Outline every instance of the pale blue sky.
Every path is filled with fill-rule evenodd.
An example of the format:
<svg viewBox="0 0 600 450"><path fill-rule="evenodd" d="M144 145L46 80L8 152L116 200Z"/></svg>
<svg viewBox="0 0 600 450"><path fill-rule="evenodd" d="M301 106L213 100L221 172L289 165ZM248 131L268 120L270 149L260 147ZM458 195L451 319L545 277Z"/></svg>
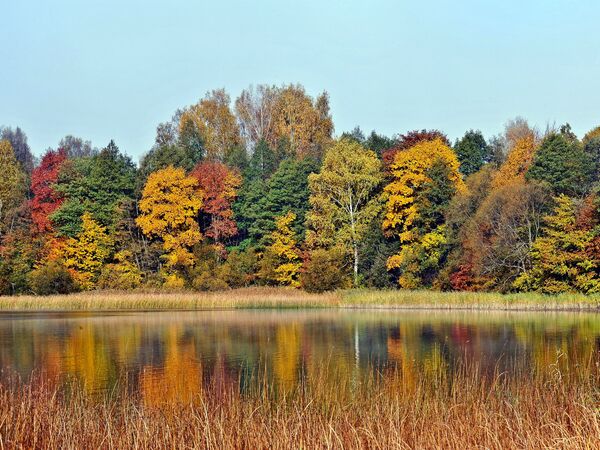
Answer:
<svg viewBox="0 0 600 450"><path fill-rule="evenodd" d="M176 108L196 102L209 89L225 87L233 99L249 84L301 82L313 96L324 89L329 91L337 135L358 125L365 130L393 134L416 128L440 128L453 139L469 128L481 129L486 136L500 132L506 120L519 114L543 128L547 122L569 122L580 135L600 122L600 3L596 0L545 0L327 1L252 1L2 0L0 35L0 125L22 126L36 155L69 133L89 140L101 148L112 138L135 160L152 146L156 124L169 118Z"/></svg>

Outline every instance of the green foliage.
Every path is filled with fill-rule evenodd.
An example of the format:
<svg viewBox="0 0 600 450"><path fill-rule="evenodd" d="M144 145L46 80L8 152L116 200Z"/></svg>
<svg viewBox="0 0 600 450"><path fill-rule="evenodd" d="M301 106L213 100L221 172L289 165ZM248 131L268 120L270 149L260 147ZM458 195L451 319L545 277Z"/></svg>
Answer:
<svg viewBox="0 0 600 450"><path fill-rule="evenodd" d="M92 218L100 224L112 231L120 218L118 205L123 201L134 197L136 169L130 158L120 152L112 140L108 146L95 155L66 162L62 166L56 190L65 197L65 201L50 217L59 234L70 237L77 235L81 226L81 218L84 213L90 213Z"/></svg>
<svg viewBox="0 0 600 450"><path fill-rule="evenodd" d="M482 134L478 129L478 131L468 130L465 134L454 146L454 150L460 163L460 172L465 176L471 175L479 170L489 159L489 148Z"/></svg>
<svg viewBox="0 0 600 450"><path fill-rule="evenodd" d="M584 150L580 142L566 132L561 133L554 133L546 137L535 154L533 162L526 175L527 180L536 180L546 182L551 186L555 194L563 194L571 196L582 196L589 192L594 176L594 164L590 157Z"/></svg>
<svg viewBox="0 0 600 450"><path fill-rule="evenodd" d="M0 166L2 169L2 174L0 177L0 235L10 226L5 223L10 211L18 206L25 200L26 186L26 176L15 156L12 146L8 140L0 140Z"/></svg>
<svg viewBox="0 0 600 450"><path fill-rule="evenodd" d="M255 282L257 278L257 274L259 270L259 258L258 253L254 248L250 248L243 250L236 249L231 251L227 257L226 261L222 265L219 270L219 277L229 286L233 288L239 288L249 286Z"/></svg>
<svg viewBox="0 0 600 450"><path fill-rule="evenodd" d="M576 292L593 293L600 292L600 260L598 256L586 252L592 243L595 235L592 230L580 228L577 223L575 202L563 194L554 199L556 203L553 214L544 217L544 225L541 236L536 239L531 248L532 268L522 274L515 280L514 285L517 289L528 291L532 290L552 294L564 292Z"/></svg>
<svg viewBox="0 0 600 450"><path fill-rule="evenodd" d="M372 221L377 216L381 206L376 195L382 181L381 163L374 152L366 149L352 140L342 139L330 147L326 152L321 171L317 174L309 174L310 200L311 209L307 217L308 226L307 241L310 246L327 248L337 245L347 249L348 253L353 255L354 264L353 269L355 286L359 281L359 255L358 248Z"/></svg>
<svg viewBox="0 0 600 450"><path fill-rule="evenodd" d="M303 289L309 292L322 292L351 287L351 280L350 269L346 263L346 252L343 248L337 247L329 249L318 248L311 251L308 260L304 262L304 267L300 277L301 285Z"/></svg>
<svg viewBox="0 0 600 450"><path fill-rule="evenodd" d="M49 261L33 270L28 276L29 287L34 294L39 295L67 294L75 291L76 287L70 272L67 270L62 261L54 260Z"/></svg>

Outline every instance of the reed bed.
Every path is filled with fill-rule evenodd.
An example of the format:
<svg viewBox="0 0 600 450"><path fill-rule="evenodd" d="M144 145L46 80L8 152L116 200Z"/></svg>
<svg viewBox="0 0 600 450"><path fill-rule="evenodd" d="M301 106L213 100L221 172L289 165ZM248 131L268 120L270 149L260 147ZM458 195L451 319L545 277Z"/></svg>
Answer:
<svg viewBox="0 0 600 450"><path fill-rule="evenodd" d="M600 295L564 294L553 296L534 293L507 294L463 292L440 292L428 290L411 291L401 290L379 290L357 289L317 294L289 288L253 287L214 292L144 290L134 291L102 291L41 297L37 296L0 296L0 311L109 311L132 310L182 310L225 309L278 308L365 308L487 310L600 311Z"/></svg>
<svg viewBox="0 0 600 450"><path fill-rule="evenodd" d="M347 378L335 390L324 380L309 387L300 385L294 392L277 392L267 386L258 386L253 392L241 394L237 386L212 384L188 401L149 406L132 394L104 397L100 400L85 394L80 390L59 388L41 379L35 382L0 386L0 448L43 448L58 449L81 448L316 448L485 448L496 449L521 448L600 448L600 416L596 366L592 362L586 370L563 374L551 368L547 373L495 374L487 377L475 367L464 368L447 375L441 371L410 384L397 372L357 383Z"/></svg>

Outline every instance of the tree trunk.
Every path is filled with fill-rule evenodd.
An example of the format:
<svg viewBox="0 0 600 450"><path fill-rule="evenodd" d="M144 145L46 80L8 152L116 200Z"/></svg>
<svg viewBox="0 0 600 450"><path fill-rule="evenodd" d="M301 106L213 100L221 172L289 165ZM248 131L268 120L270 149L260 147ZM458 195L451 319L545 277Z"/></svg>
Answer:
<svg viewBox="0 0 600 450"><path fill-rule="evenodd" d="M355 242L353 245L354 251L354 287L358 287L358 269L359 259L358 250L358 246Z"/></svg>

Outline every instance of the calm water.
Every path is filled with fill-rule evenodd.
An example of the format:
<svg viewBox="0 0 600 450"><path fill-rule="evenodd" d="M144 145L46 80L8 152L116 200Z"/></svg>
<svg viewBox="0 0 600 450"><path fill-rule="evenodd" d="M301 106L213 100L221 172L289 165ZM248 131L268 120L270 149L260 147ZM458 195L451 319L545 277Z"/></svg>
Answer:
<svg viewBox="0 0 600 450"><path fill-rule="evenodd" d="M383 378L393 370L411 380L441 372L450 373L463 362L477 363L483 374L500 370L510 374L523 373L523 369L545 369L577 370L598 359L600 348L600 314L547 313L342 311L255 311L161 312L105 314L74 313L62 314L0 314L0 382L7 380L16 373L26 382L33 373L58 383L76 379L89 393L98 394L121 389L133 390L147 401L184 401L209 383L233 386L243 392L256 382L280 390L294 389L300 382L309 385L325 371L333 388L341 382Z"/></svg>

